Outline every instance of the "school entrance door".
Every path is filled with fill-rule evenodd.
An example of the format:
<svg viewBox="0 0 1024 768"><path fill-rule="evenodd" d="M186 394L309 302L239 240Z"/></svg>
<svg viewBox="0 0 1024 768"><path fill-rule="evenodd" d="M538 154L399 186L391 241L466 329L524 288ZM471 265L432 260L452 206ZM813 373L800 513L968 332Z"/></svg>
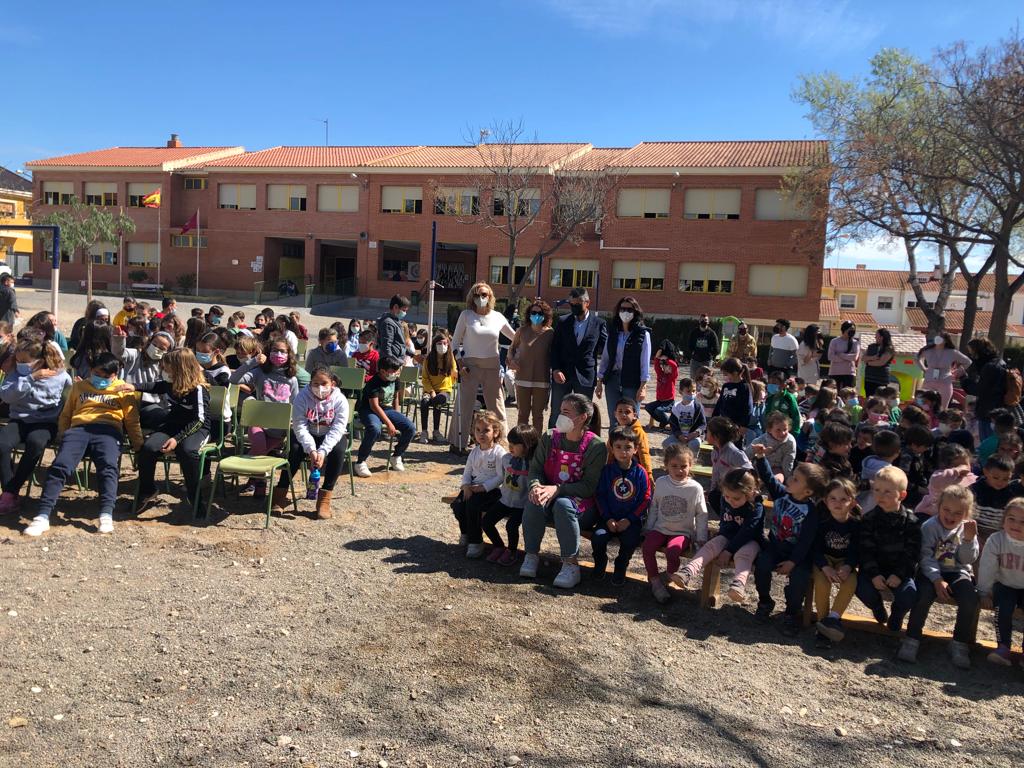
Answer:
<svg viewBox="0 0 1024 768"><path fill-rule="evenodd" d="M318 293L334 296L346 297L356 295L356 265L357 245L356 241L321 241L319 257L319 272Z"/></svg>

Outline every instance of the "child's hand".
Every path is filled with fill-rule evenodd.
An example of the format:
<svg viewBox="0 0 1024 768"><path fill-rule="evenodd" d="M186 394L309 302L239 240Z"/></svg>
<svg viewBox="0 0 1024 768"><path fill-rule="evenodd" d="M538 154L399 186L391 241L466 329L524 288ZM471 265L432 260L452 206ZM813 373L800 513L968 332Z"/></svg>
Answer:
<svg viewBox="0 0 1024 768"><path fill-rule="evenodd" d="M879 591L883 591L887 589L887 583L885 579L880 575L873 577L872 581L872 585Z"/></svg>
<svg viewBox="0 0 1024 768"><path fill-rule="evenodd" d="M259 353L256 357L257 364L261 366L265 364L267 360L267 356L263 353Z"/></svg>
<svg viewBox="0 0 1024 768"><path fill-rule="evenodd" d="M40 369L33 372L31 376L34 380L38 380L52 377L58 374L59 371L51 369Z"/></svg>
<svg viewBox="0 0 1024 768"><path fill-rule="evenodd" d="M933 585L937 598L942 601L948 601L950 598L950 594L948 588L948 584L941 578L933 582Z"/></svg>
<svg viewBox="0 0 1024 768"><path fill-rule="evenodd" d="M389 421L384 425L388 433L392 437L396 435L398 431L396 427Z"/></svg>
<svg viewBox="0 0 1024 768"><path fill-rule="evenodd" d="M841 582L845 582L849 578L852 573L852 568L848 565L845 564L838 569L837 574Z"/></svg>
<svg viewBox="0 0 1024 768"><path fill-rule="evenodd" d="M120 326L114 326L112 329L112 334L119 337L126 338L128 333Z"/></svg>
<svg viewBox="0 0 1024 768"><path fill-rule="evenodd" d="M472 484L462 485L463 499L464 501L468 501L472 496L474 492Z"/></svg>
<svg viewBox="0 0 1024 768"><path fill-rule="evenodd" d="M788 575L795 567L795 562L790 560L786 560L779 563L776 568L775 572L781 575Z"/></svg>
<svg viewBox="0 0 1024 768"><path fill-rule="evenodd" d="M892 573L885 581L886 585L891 589L899 587L903 580L898 576Z"/></svg>
<svg viewBox="0 0 1024 768"><path fill-rule="evenodd" d="M833 567L827 565L821 569L824 576L833 584L839 584L841 581L837 572Z"/></svg>
<svg viewBox="0 0 1024 768"><path fill-rule="evenodd" d="M135 391L135 389L133 385L124 381L122 384L112 390L114 393L123 394L131 393Z"/></svg>
<svg viewBox="0 0 1024 768"><path fill-rule="evenodd" d="M993 606L993 603L991 595L983 595L980 599L980 604L983 609L988 610L992 610Z"/></svg>
<svg viewBox="0 0 1024 768"><path fill-rule="evenodd" d="M977 536L977 521L973 519L966 519L963 524L964 541L973 541Z"/></svg>
<svg viewBox="0 0 1024 768"><path fill-rule="evenodd" d="M756 443L752 445L753 455L755 459L764 459L766 455L766 446L763 444Z"/></svg>
<svg viewBox="0 0 1024 768"><path fill-rule="evenodd" d="M716 564L720 567L726 567L732 559L732 553L727 550L723 550L715 559Z"/></svg>
<svg viewBox="0 0 1024 768"><path fill-rule="evenodd" d="M616 532L620 532L624 531L630 527L631 522L628 518L624 518L617 521Z"/></svg>
<svg viewBox="0 0 1024 768"><path fill-rule="evenodd" d="M161 451L165 453L169 453L175 450L177 446L177 442L175 438L171 437L161 446Z"/></svg>

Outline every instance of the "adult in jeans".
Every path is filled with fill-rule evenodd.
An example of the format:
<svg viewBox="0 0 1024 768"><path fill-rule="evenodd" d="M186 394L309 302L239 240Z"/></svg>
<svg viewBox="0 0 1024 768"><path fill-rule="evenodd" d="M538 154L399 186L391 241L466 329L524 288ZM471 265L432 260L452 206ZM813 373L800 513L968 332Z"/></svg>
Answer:
<svg viewBox="0 0 1024 768"><path fill-rule="evenodd" d="M599 518L594 497L603 466L607 461L607 450L603 441L588 428L595 408L591 398L574 392L563 398L557 411L555 428L542 436L530 464L528 479L530 489L522 520L525 554L519 576L530 578L537 576L540 547L549 521L554 523L562 560L562 568L552 584L556 587L570 589L578 585L580 578L578 558L582 530L591 529Z"/></svg>
<svg viewBox="0 0 1024 768"><path fill-rule="evenodd" d="M688 347L688 352L690 359L690 377L696 379L696 371L702 367L711 367L720 352L720 342L718 336L710 326L710 317L706 314L702 314L698 321L698 327L691 332Z"/></svg>
<svg viewBox="0 0 1024 768"><path fill-rule="evenodd" d="M889 385L890 377L890 367L895 355L895 351L892 341L891 333L888 329L882 328L876 331L875 342L869 345L863 359L865 365L864 380L865 396L873 397L878 388Z"/></svg>
<svg viewBox="0 0 1024 768"><path fill-rule="evenodd" d="M608 340L606 324L594 313L590 312L590 298L586 289L576 288L570 292L569 305L572 314L556 323L551 352L552 383L551 394L551 412L548 423L548 428L553 428L558 415L558 407L568 393L579 393L589 399L593 397L597 380L597 366Z"/></svg>
<svg viewBox="0 0 1024 768"><path fill-rule="evenodd" d="M793 376L797 366L797 351L800 343L789 332L791 325L790 320L780 318L775 321L774 334L771 339L767 368L767 372L780 371L785 378Z"/></svg>
<svg viewBox="0 0 1024 768"><path fill-rule="evenodd" d="M480 282L473 285L467 297L467 307L459 316L452 339L453 350L460 367L460 384L455 418L451 419L449 442L454 453L465 453L471 433L471 426L478 388L482 390L486 409L494 411L505 425L506 413L501 390L501 376L498 344L500 335L513 340L515 333L504 315L494 309L495 299L493 291L487 283Z"/></svg>
<svg viewBox="0 0 1024 768"><path fill-rule="evenodd" d="M635 411L639 412L639 404L645 400L647 383L650 377L651 343L650 331L644 324L643 312L638 302L630 295L619 300L612 318L606 345L600 360L595 394L599 400L603 392L606 398L610 429L615 423L614 415L617 402L623 398L632 400L638 404Z"/></svg>
<svg viewBox="0 0 1024 768"><path fill-rule="evenodd" d="M841 333L830 342L828 349L828 358L830 363L829 377L833 379L840 390L847 387L854 387L856 383L857 371L861 356L859 339L855 338L857 330L854 323L850 321L844 321L840 329Z"/></svg>
<svg viewBox="0 0 1024 768"><path fill-rule="evenodd" d="M998 351L987 337L978 337L970 340L967 346L967 352L972 362L963 381L963 389L967 394L975 396L976 400L974 408L978 423L979 438L983 441L993 433L992 421L989 417L992 410L1004 407L1004 399L1006 391L1006 366Z"/></svg>
<svg viewBox="0 0 1024 768"><path fill-rule="evenodd" d="M966 369L973 361L957 349L949 333L940 333L933 338L932 343L920 350L917 356L917 361L924 373L921 388L936 391L941 399L941 410L947 408L952 397L954 380L953 371L955 365Z"/></svg>
<svg viewBox="0 0 1024 768"><path fill-rule="evenodd" d="M508 366L515 374L515 394L518 413L518 424L532 423L538 435L544 432L544 412L548 403L551 384L551 349L554 336L552 307L539 298L531 304L527 313L527 322L516 331L509 350Z"/></svg>

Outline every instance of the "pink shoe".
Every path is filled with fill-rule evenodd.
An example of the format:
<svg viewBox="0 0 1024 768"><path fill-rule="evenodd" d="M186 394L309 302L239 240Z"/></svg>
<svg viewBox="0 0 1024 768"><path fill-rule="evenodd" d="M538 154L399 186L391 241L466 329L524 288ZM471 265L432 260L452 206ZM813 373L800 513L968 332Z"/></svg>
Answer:
<svg viewBox="0 0 1024 768"><path fill-rule="evenodd" d="M497 561L499 565L507 567L515 564L518 560L518 551L511 549L505 549L501 557Z"/></svg>
<svg viewBox="0 0 1024 768"><path fill-rule="evenodd" d="M499 547L495 546L497 547L493 547L486 559L489 562L498 562L503 555L506 550L504 547Z"/></svg>
<svg viewBox="0 0 1024 768"><path fill-rule="evenodd" d="M10 492L3 492L0 496L0 514L6 514L16 512L19 507L19 503L18 496Z"/></svg>

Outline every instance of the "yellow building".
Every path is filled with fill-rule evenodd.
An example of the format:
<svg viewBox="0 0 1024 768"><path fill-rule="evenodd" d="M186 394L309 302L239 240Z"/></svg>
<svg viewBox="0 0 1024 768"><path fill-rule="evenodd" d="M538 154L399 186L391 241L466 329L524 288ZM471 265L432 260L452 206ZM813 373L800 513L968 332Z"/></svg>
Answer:
<svg viewBox="0 0 1024 768"><path fill-rule="evenodd" d="M18 276L31 270L31 259L33 248L33 237L31 232L5 229L5 225L24 225L31 224L30 213L33 197L32 181L0 166L0 259Z"/></svg>

